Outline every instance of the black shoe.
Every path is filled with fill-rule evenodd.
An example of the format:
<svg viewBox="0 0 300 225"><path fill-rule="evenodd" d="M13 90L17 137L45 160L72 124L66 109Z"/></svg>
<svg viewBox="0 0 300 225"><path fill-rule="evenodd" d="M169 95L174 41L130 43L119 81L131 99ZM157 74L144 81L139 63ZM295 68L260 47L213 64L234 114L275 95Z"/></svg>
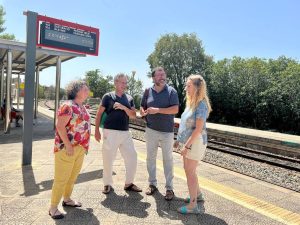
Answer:
<svg viewBox="0 0 300 225"><path fill-rule="evenodd" d="M104 194L109 194L112 189L113 188L109 185L105 185L104 188L105 189L101 192Z"/></svg>
<svg viewBox="0 0 300 225"><path fill-rule="evenodd" d="M166 191L165 200L169 201L172 200L175 195L173 191L174 190L168 190Z"/></svg>
<svg viewBox="0 0 300 225"><path fill-rule="evenodd" d="M149 185L149 186L146 192L146 195L152 195L158 190L156 186L152 185Z"/></svg>
<svg viewBox="0 0 300 225"><path fill-rule="evenodd" d="M50 213L50 209L49 212L49 217L50 215L52 219L63 219L64 217L64 215L60 213L60 214L55 215L58 210L58 208L53 215Z"/></svg>

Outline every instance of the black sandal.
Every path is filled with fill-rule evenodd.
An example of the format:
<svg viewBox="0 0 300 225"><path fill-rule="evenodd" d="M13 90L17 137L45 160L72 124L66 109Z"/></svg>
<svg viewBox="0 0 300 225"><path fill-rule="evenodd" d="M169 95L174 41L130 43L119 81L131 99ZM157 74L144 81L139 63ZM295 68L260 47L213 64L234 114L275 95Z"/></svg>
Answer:
<svg viewBox="0 0 300 225"><path fill-rule="evenodd" d="M134 184L132 182L128 187L124 187L125 192L126 191L141 192L142 192L142 189L141 189Z"/></svg>
<svg viewBox="0 0 300 225"><path fill-rule="evenodd" d="M109 185L105 185L104 188L105 189L101 192L104 194L109 194L112 189L113 188Z"/></svg>
<svg viewBox="0 0 300 225"><path fill-rule="evenodd" d="M173 190L168 190L166 191L165 200L169 201L172 200L175 194L174 194Z"/></svg>
<svg viewBox="0 0 300 225"><path fill-rule="evenodd" d="M83 205L79 202L77 202L73 200L71 200L67 202L63 201L62 204L63 207L80 207ZM74 204L72 205L67 203L71 203L69 202L74 202Z"/></svg>
<svg viewBox="0 0 300 225"><path fill-rule="evenodd" d="M149 185L149 186L146 192L146 195L152 195L158 190L156 186L152 185Z"/></svg>
<svg viewBox="0 0 300 225"><path fill-rule="evenodd" d="M49 215L49 217L50 215L52 219L63 219L64 217L64 215L62 213L57 215L55 215L58 210L57 208L53 215L52 216L49 209L49 213L48 211Z"/></svg>

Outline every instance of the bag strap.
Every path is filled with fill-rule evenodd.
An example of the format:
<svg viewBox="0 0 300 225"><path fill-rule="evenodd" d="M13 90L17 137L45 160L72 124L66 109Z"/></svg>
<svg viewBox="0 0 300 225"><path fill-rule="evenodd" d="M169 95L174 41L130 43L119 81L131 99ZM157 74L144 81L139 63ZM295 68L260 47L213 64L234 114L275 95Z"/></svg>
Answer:
<svg viewBox="0 0 300 225"><path fill-rule="evenodd" d="M150 88L146 88L144 93L143 104L144 105L143 109L146 110L148 108L147 105L148 95L149 97Z"/></svg>
<svg viewBox="0 0 300 225"><path fill-rule="evenodd" d="M169 99L168 97L169 101L169 106L171 102L171 98L172 90L171 86L168 85L168 95Z"/></svg>
<svg viewBox="0 0 300 225"><path fill-rule="evenodd" d="M115 100L116 102L116 94L113 92L111 92L110 95L114 102Z"/></svg>
<svg viewBox="0 0 300 225"><path fill-rule="evenodd" d="M116 94L114 92L110 92L109 95L114 102L116 102ZM110 114L111 110L112 112L112 107L109 107L112 105L109 104L108 108L105 109L106 114Z"/></svg>

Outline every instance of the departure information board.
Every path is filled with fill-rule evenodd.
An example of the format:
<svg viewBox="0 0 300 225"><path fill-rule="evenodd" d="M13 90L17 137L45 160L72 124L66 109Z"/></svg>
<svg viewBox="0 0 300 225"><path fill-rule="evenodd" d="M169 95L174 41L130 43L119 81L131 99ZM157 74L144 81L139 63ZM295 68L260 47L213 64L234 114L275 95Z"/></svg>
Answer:
<svg viewBox="0 0 300 225"><path fill-rule="evenodd" d="M38 28L37 41L37 46L41 46L53 48L80 53L94 55L98 56L99 40L99 29L86 26L78 24L65 21L43 16L38 15L37 24Z"/></svg>

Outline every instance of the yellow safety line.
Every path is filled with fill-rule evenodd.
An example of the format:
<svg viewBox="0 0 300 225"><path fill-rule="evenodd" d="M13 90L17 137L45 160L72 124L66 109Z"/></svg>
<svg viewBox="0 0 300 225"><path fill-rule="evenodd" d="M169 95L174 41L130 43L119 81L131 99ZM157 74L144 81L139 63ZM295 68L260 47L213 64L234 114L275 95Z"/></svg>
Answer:
<svg viewBox="0 0 300 225"><path fill-rule="evenodd" d="M222 197L240 205L270 218L278 221L285 224L292 225L300 225L300 214L295 213L267 202L254 197L229 187L200 176L198 176L198 181L201 187ZM186 180L185 171L181 168L174 166L174 176ZM138 160L146 162L146 155L142 153L138 152ZM157 160L157 168L163 171L163 164L161 160Z"/></svg>

